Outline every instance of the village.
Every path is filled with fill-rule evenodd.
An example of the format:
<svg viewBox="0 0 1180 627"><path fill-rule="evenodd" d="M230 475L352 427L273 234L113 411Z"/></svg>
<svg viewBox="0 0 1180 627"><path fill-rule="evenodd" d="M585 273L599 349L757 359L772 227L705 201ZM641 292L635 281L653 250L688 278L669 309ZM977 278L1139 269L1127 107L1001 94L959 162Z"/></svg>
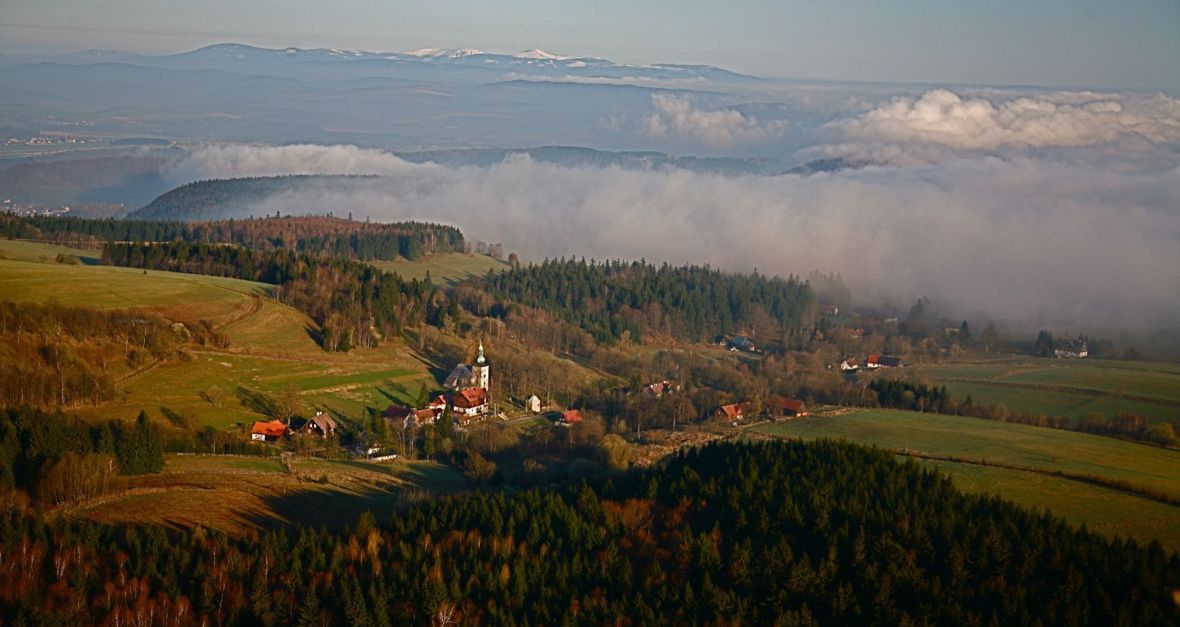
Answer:
<svg viewBox="0 0 1180 627"><path fill-rule="evenodd" d="M339 419L322 410L305 419L295 417L253 422L249 430L250 439L257 443L294 444L302 451L315 446L331 448L355 458L378 462L396 459L408 451L413 451L413 438L425 427L464 433L484 424L517 424L544 425L557 430L570 430L586 422L585 408L561 406L534 393L524 398L494 399L492 391L492 366L481 340L472 363L457 363L442 382L443 391L431 393L420 404L391 404L379 412L369 431L346 429ZM804 400L776 394L769 394L763 398L747 398L717 405L709 414L714 429L734 428L760 422L807 417L810 409ZM872 353L863 360L850 356L838 365L845 378L854 378L863 369L868 372L902 367L901 357ZM619 394L636 395L653 402L683 392L681 383L663 378L628 390L619 387ZM721 342L728 350L761 354L751 338L743 336L726 336ZM657 450L666 441L678 441L682 446L696 443L693 438L676 438L674 424L671 432L655 437ZM644 438L638 424L636 431L627 438L636 444L652 444L655 440Z"/></svg>

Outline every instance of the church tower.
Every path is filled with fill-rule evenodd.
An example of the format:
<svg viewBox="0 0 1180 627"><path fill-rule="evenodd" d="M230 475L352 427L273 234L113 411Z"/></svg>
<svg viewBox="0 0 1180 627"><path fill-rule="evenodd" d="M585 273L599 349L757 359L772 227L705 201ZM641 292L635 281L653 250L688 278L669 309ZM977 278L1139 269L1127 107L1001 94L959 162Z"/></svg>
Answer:
<svg viewBox="0 0 1180 627"><path fill-rule="evenodd" d="M485 358L482 340L479 345L477 358L472 370L472 378L476 388L489 389L490 371L490 366Z"/></svg>

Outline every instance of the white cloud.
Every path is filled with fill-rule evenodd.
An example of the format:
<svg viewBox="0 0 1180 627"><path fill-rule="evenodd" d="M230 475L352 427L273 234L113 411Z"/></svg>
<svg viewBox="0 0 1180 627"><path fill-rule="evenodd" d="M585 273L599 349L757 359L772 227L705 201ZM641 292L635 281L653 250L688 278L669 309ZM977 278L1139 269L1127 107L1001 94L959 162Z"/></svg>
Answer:
<svg viewBox="0 0 1180 627"><path fill-rule="evenodd" d="M1049 320L1071 319L1084 323L1174 325L1180 314L1180 168L1146 171L1126 167L1126 162L1067 161L1043 157L971 157L920 168L874 168L805 177L711 176L682 171L637 171L614 168L570 168L538 163L522 155L489 168L412 167L381 179L365 179L348 188L307 184L257 205L247 213L346 211L380 220L419 219L457 224L469 237L498 242L530 259L564 256L643 258L674 263L706 263L733 270L804 274L814 268L841 272L859 297L904 303L922 294L952 305L964 313ZM343 164L330 159L338 147L285 147L286 157L267 150L271 164L290 163L290 172L312 172L327 162L330 172L339 173ZM258 163L259 155L241 162Z"/></svg>
<svg viewBox="0 0 1180 627"><path fill-rule="evenodd" d="M424 167L409 163L388 152L349 145L331 145L298 144L278 146L263 146L243 144L212 144L193 148L188 158L175 164L171 177L178 180L194 180L220 178L293 174L368 175L389 175L412 171Z"/></svg>
<svg viewBox="0 0 1180 627"><path fill-rule="evenodd" d="M942 146L958 150L984 150L1090 146L1118 142L1130 148L1180 143L1180 101L1162 94L1148 97L1111 95L1086 92L1066 92L1002 99L998 97L964 97L944 89L934 89L917 98L901 96L858 117L832 123L850 142Z"/></svg>
<svg viewBox="0 0 1180 627"><path fill-rule="evenodd" d="M655 138L662 138L674 135L702 142L713 148L724 149L740 143L750 143L766 141L782 135L788 130L790 124L782 119L764 122L733 109L703 110L696 107L692 99L687 96L660 94L653 94L651 98L655 112L646 119L645 129L648 136Z"/></svg>

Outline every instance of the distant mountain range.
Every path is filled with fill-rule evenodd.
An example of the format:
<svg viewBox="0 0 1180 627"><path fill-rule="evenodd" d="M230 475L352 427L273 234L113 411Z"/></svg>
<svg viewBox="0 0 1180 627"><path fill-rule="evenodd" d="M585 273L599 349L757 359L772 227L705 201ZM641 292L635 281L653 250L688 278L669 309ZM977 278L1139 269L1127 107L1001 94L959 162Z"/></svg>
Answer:
<svg viewBox="0 0 1180 627"><path fill-rule="evenodd" d="M0 140L63 132L111 138L140 137L187 141L347 144L401 151L541 145L575 145L607 150L715 151L698 141L669 137L655 141L645 130L655 94L672 94L691 98L692 105L707 110L744 104L746 98L736 95L759 87L764 80L711 66L677 64L627 65L592 56L572 57L534 49L508 55L469 49L426 49L395 53L330 49L262 48L239 44L220 44L178 54L148 55L115 51L89 51L60 55L0 55Z"/></svg>
<svg viewBox="0 0 1180 627"><path fill-rule="evenodd" d="M707 65L664 64L638 65L616 64L604 58L563 56L538 49L526 50L512 55L464 48L454 49L425 48L406 52L379 52L323 48L305 49L291 47L275 49L231 43L213 45L183 53L163 55L147 55L128 52L93 50L54 56L29 57L25 60L69 64L119 63L141 66L193 70L247 71L267 74L306 70L308 65L358 68L414 73L416 65L436 76L441 68L459 78L496 80L508 71L521 76L543 78L567 78L687 81L757 81L762 79Z"/></svg>

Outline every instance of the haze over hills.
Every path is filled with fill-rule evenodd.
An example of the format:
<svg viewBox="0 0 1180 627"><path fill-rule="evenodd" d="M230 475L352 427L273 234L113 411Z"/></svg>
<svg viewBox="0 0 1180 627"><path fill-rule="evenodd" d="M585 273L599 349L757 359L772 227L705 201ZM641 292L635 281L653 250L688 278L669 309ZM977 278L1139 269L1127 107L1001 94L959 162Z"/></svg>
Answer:
<svg viewBox="0 0 1180 627"><path fill-rule="evenodd" d="M24 625L585 625L1172 625L1180 615L1180 101L1173 32L1180 10L1157 2L1065 12L1053 7L845 3L560 3L262 3L234 0L85 3L4 0L0 59L0 622Z"/></svg>
<svg viewBox="0 0 1180 627"><path fill-rule="evenodd" d="M267 48L223 43L177 54L147 55L106 51L44 57L7 57L0 72L5 128L17 145L0 176L0 195L24 202L61 203L103 199L134 211L170 189L198 180L295 175L379 175L387 188L360 181L317 193L276 194L245 206L171 208L167 215L182 217L349 212L376 220L443 219L535 258L568 254L706 262L734 270L758 269L784 275L819 268L841 272L873 299L908 303L924 294L974 313L1038 320L1128 321L1123 302L1138 302L1131 318L1153 324L1178 319L1173 293L1180 283L1175 232L1180 101L1164 93L756 80L711 66L675 64L621 65L599 56L568 56L540 50L501 54L459 48L390 53L324 48ZM110 171L91 156L155 165L153 173L128 171L123 181L85 174ZM114 146L132 137L171 142L170 146ZM79 136L94 145L52 143ZM1098 276L1078 277L1079 266L1093 267ZM653 242L642 233L672 234ZM23 147L38 136L49 144Z"/></svg>

